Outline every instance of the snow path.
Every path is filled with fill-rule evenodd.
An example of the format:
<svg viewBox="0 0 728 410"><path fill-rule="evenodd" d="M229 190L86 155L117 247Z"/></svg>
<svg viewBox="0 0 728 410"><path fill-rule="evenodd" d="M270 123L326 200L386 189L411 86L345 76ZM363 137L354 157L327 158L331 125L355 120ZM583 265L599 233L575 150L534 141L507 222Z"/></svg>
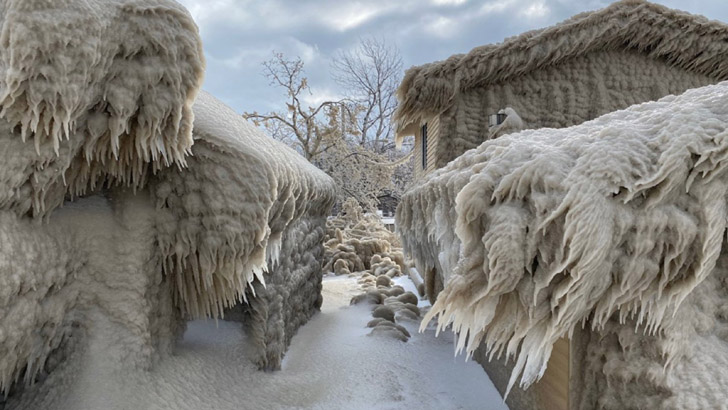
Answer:
<svg viewBox="0 0 728 410"><path fill-rule="evenodd" d="M368 306L349 306L350 298L358 292L355 278L336 277L324 279L324 302L321 312L299 330L293 340L280 372L264 373L256 371L241 340L246 337L238 324L220 321L216 329L214 321L196 321L191 323L175 357L165 361L154 373L164 395L150 408L229 409L249 408L254 409L392 409L407 408L430 409L502 409L506 407L482 368L474 362L465 362L463 357L455 358L451 334L444 334L435 339L432 329L423 334L416 333L418 322L404 323L413 336L407 343L387 338L368 337L365 325L371 318ZM398 278L397 283L414 290L408 278ZM215 394L209 394L212 386ZM174 386L185 386L176 390Z"/></svg>
<svg viewBox="0 0 728 410"><path fill-rule="evenodd" d="M78 377L67 392L74 395L82 394L87 397L63 397L52 407L67 410L96 409L100 400L106 400L106 409L192 410L289 409L476 409L495 410L507 408L485 373L477 363L465 361L463 356L455 357L452 336L448 331L435 338L432 328L421 334L416 332L419 322L401 322L413 336L407 343L384 337L370 337L365 326L371 317L368 305L349 306L350 298L359 292L355 277L325 277L323 286L324 302L321 311L302 327L293 339L280 371L269 373L258 371L252 363L252 350L239 322L201 320L190 322L184 337L175 350L175 355L164 360L151 371L118 375L118 385L114 386L107 380ZM415 291L412 282L405 276L394 281L408 290ZM86 363L83 367L93 367L94 363ZM104 366L100 359L95 365Z"/></svg>

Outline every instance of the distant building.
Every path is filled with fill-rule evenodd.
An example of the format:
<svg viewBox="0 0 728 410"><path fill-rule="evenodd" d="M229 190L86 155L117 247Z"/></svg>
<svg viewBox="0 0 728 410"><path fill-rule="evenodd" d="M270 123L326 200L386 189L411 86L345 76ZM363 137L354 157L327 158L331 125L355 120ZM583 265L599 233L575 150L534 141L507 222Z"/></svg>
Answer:
<svg viewBox="0 0 728 410"><path fill-rule="evenodd" d="M726 56L728 29L724 24L643 1L625 0L598 11L580 14L552 27L527 32L499 43L478 47L466 54L453 55L446 60L409 68L398 91L399 106L395 116L398 142L405 136L415 135L415 178L419 178L435 169L440 168L456 157L486 140L513 130L504 109L510 107L522 120L521 127L530 129L544 127L559 128L575 125L615 110L728 79L728 60Z"/></svg>

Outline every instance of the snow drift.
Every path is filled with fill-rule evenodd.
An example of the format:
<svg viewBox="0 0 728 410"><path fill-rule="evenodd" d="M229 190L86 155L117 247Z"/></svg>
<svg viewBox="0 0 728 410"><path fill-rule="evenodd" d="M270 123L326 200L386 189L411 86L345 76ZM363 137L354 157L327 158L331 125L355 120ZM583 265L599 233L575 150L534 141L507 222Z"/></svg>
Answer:
<svg viewBox="0 0 728 410"><path fill-rule="evenodd" d="M204 66L198 30L187 12L174 1L31 1L1 3L0 96L0 381L0 390L17 399L26 384L43 379L65 384L76 375L77 363L89 363L101 354L110 367L148 368L170 351L189 317L220 317L225 308L247 298L251 314L248 323L259 336L259 367L276 368L295 330L320 306L321 267L320 262L326 215L334 201L334 188L331 180L290 149L266 137L229 108L203 92L196 100Z"/></svg>
<svg viewBox="0 0 728 410"><path fill-rule="evenodd" d="M422 325L438 316L440 330L450 324L458 334L457 349L472 353L483 341L491 356L517 357L508 389L520 377L525 388L543 375L554 341L587 322L596 333L626 323L651 336L641 340L654 345L667 368L679 363L698 328L685 331L682 302L716 269L726 229L726 192L728 188L728 82L632 107L571 128L529 130L488 141L428 176L424 182L405 195L397 211L397 224L405 250L414 256L418 269L443 282L444 288ZM604 373L630 370L599 368ZM701 332L715 332L711 324ZM708 315L720 316L716 307ZM626 375L621 381L636 381ZM435 287L427 287L433 298Z"/></svg>

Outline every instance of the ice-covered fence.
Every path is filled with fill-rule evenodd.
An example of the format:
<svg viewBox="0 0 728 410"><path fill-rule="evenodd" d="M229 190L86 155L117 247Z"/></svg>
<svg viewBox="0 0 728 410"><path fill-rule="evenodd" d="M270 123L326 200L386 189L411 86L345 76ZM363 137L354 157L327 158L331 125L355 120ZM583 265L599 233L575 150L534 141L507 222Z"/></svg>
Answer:
<svg viewBox="0 0 728 410"><path fill-rule="evenodd" d="M418 270L426 273L426 282L444 284L444 291L436 295L437 286L428 286L428 293L438 299L424 322L438 317L440 329L451 323L459 335L457 348L472 354L482 342L493 357L503 354L516 359L508 388L520 377L522 386L527 387L543 375L554 341L586 323L595 334L619 334L619 342L596 355L612 349L602 362L594 360L583 373L571 376L584 379L588 370L608 379L593 399L605 406L633 406L643 399L642 405L661 407L669 398L675 406L702 400L726 400L719 381L692 390L690 380L679 383L654 368L690 367L705 359L685 346L719 335L715 343L722 355L728 355L722 323L727 300L721 286L701 291L703 300L707 291L712 304L691 298L691 293L713 274L725 279L725 269L717 268L726 228L726 192L728 185L728 82L632 107L571 128L530 130L488 141L435 172L404 196L397 211L397 223L405 250L414 256ZM657 398L630 390L629 385L658 387ZM626 363L630 349L648 352L641 344L656 351ZM686 326L686 311L699 317ZM717 368L710 377L719 380L723 371ZM646 336L635 338L635 329Z"/></svg>

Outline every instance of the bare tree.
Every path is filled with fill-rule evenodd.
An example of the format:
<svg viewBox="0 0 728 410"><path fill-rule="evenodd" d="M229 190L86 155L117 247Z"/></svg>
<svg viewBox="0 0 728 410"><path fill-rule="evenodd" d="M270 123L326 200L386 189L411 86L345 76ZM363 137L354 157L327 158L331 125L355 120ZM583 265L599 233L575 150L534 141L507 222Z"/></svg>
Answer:
<svg viewBox="0 0 728 410"><path fill-rule="evenodd" d="M392 147L391 141L393 136L391 117L396 108L396 101L395 92L401 80L402 72L402 62L399 50L394 46L387 44L385 40L374 38L360 39L359 47L352 51L344 51L337 54L332 64L335 81L346 91L351 101L347 104L350 114L355 117L358 131L358 142L360 146L382 153Z"/></svg>
<svg viewBox="0 0 728 410"><path fill-rule="evenodd" d="M300 57L292 60L287 59L282 53L274 52L272 59L263 63L263 73L269 80L270 85L283 88L287 93L286 111L263 114L256 112L242 114L245 118L251 120L258 126L263 125L271 134L275 138L283 141L296 148L307 160L312 160L331 147L336 140L329 135L331 131L327 125L330 110L336 110L344 103L340 101L325 101L313 107L307 106L301 101L305 93L310 93L307 79L304 75L304 64Z"/></svg>
<svg viewBox="0 0 728 410"><path fill-rule="evenodd" d="M394 93L398 85L402 63L397 50L375 40L363 40L359 49L354 52L341 54L337 60L336 79L346 93L347 98L334 101L326 101L315 106L308 106L302 101L307 93L311 93L304 71L304 64L300 58L288 59L281 53L274 53L271 59L263 63L263 74L269 79L270 85L283 89L286 94L286 110L261 114L257 112L243 114L245 118L252 120L257 126L264 126L273 137L294 147L312 163L327 173L334 179L339 190L339 201L353 196L365 208L372 210L378 202L378 197L395 191L402 185L395 182L403 167L411 163L410 158L394 152L390 119L396 105Z"/></svg>
<svg viewBox="0 0 728 410"><path fill-rule="evenodd" d="M314 164L333 178L339 191L339 202L352 197L367 211L375 210L380 198L390 196L398 198L402 188L397 177L402 176L406 173L413 156L409 155L394 157L391 152L378 153L361 146L356 142L342 139L314 161Z"/></svg>

